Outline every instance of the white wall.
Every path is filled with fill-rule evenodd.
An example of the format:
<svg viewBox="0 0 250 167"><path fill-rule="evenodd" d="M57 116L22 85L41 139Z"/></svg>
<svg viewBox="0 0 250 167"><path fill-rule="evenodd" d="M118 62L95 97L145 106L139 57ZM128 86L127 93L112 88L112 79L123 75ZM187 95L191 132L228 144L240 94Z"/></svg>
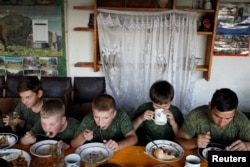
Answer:
<svg viewBox="0 0 250 167"><path fill-rule="evenodd" d="M73 66L77 62L92 62L93 60L93 33L91 32L85 32L73 31L74 27L87 27L88 22L89 18L89 13L93 12L94 11L81 10L77 10L73 9L73 6L86 5L90 6L93 5L93 0L81 0L83 1L75 0L67 0L67 18L66 25L67 29L68 47L67 53L68 57L68 67L67 72L68 70L68 75L72 77L75 76L103 76L103 72L93 72L93 68L77 68Z"/></svg>
<svg viewBox="0 0 250 167"><path fill-rule="evenodd" d="M239 106L239 110L250 112L250 85L249 87L250 79L250 61L250 57L238 57L218 56L214 56L210 81L207 81L202 78L202 72L196 72L196 77L195 89L193 93L194 104L193 105L194 107L199 105L206 104L210 101L211 97L215 90L224 87L230 88L235 91L238 95L240 101ZM74 67L74 63L81 61L93 61L92 55L93 55L92 32L74 32L72 28L81 26L82 27L87 26L89 14L91 11L78 10L74 10L72 6L81 5L92 5L94 0L86 0L82 1L76 0L68 0L67 11L67 21L66 25L67 29L68 45L67 53L68 67L68 76L74 77L75 76L104 76L102 71L97 72L93 72L93 69L89 68L78 68ZM198 47L200 50L196 51L202 55L204 52L204 37L198 37L200 41ZM242 0L242 2L249 2L249 0Z"/></svg>

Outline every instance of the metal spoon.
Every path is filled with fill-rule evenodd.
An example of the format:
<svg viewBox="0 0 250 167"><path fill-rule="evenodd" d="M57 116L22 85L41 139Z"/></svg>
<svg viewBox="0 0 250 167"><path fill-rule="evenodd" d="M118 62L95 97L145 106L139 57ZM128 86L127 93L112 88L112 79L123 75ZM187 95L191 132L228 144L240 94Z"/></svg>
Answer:
<svg viewBox="0 0 250 167"><path fill-rule="evenodd" d="M38 136L48 137L50 137L44 134L35 134L33 135Z"/></svg>
<svg viewBox="0 0 250 167"><path fill-rule="evenodd" d="M53 132L48 132L50 133L42 134L35 134L33 135L38 136L49 137L53 135Z"/></svg>
<svg viewBox="0 0 250 167"><path fill-rule="evenodd" d="M165 154L165 150L161 147L158 146L154 141L155 140L151 140L153 139L147 135L148 136L146 136L148 140L154 144L157 148L162 149Z"/></svg>
<svg viewBox="0 0 250 167"><path fill-rule="evenodd" d="M103 141L102 130L100 126L97 126L96 128L92 130L94 132L98 130L102 141Z"/></svg>
<svg viewBox="0 0 250 167"><path fill-rule="evenodd" d="M99 131L101 138L102 142L104 139L103 138L102 131L101 127L99 127Z"/></svg>

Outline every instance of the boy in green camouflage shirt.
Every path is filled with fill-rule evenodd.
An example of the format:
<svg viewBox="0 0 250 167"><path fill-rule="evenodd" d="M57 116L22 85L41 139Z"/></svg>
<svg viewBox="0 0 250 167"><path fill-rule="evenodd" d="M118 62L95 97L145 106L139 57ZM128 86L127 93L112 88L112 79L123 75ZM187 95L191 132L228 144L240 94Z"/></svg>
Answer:
<svg viewBox="0 0 250 167"><path fill-rule="evenodd" d="M132 123L127 113L123 111L116 109L115 101L112 96L104 94L95 98L92 105L92 113L90 113L84 117L78 129L77 134L71 142L72 147L77 147L87 142L104 142L107 147L116 151L123 148L127 147L131 145L135 145L137 142L137 137L132 125Z"/></svg>
<svg viewBox="0 0 250 167"><path fill-rule="evenodd" d="M202 148L206 148L209 143L218 143L229 147L226 149L234 151L250 150L250 123L247 117L242 113L237 110L238 102L238 98L235 92L227 88L223 88L216 91L213 95L211 102L209 105L200 106L190 112L184 122L177 136L177 140L185 149Z"/></svg>
<svg viewBox="0 0 250 167"><path fill-rule="evenodd" d="M153 140L162 139L170 140L174 141L176 135L179 129L183 122L183 116L180 110L175 106L171 104L174 97L174 89L172 85L168 82L164 80L159 80L152 85L150 89L149 94L151 101L143 104L135 111L133 118L133 125L135 129L139 139L138 145L145 145L149 142L149 139ZM163 113L165 114L168 120L166 125L156 125L153 119L154 115L154 110L159 108L164 109Z"/></svg>
<svg viewBox="0 0 250 167"><path fill-rule="evenodd" d="M28 132L21 138L20 143L25 145L32 144L38 141L40 136L42 135L46 137L43 139L52 139L60 141L61 144L65 149L70 147L70 142L71 140L74 136L79 125L79 121L73 118L69 117L67 118L65 115L65 106L61 100L49 100L44 103L40 113L41 120Z"/></svg>

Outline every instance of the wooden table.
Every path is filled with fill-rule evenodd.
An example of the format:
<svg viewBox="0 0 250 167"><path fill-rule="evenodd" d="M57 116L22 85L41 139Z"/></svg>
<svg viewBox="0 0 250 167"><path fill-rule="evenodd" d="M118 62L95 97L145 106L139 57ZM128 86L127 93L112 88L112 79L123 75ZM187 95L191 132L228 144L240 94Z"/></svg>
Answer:
<svg viewBox="0 0 250 167"><path fill-rule="evenodd" d="M196 150L185 150L185 154L181 160L174 162L163 163L153 159L144 153L145 149L145 147L141 146L131 146L124 149L118 151L114 153L114 156L107 162L109 163L113 163L121 165L123 167L152 167L157 164L168 164L169 166L178 167L184 167L185 163L185 158L186 156L191 154L195 155L199 155L198 154ZM25 146L17 144L13 146L15 147L13 148L21 149L27 152L31 155L32 160L31 165L31 167L53 167L52 159L50 158L42 158L36 157L31 154L29 150L31 146ZM75 149L69 149L65 151L65 155L72 153L74 153ZM202 167L208 167L207 161L203 160L202 159L201 166ZM84 162L82 162L80 167L84 167Z"/></svg>

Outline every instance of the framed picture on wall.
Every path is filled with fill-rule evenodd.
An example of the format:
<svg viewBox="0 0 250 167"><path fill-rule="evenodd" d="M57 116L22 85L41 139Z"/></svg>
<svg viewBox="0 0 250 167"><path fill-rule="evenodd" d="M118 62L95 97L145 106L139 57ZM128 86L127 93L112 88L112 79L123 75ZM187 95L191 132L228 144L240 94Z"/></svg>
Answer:
<svg viewBox="0 0 250 167"><path fill-rule="evenodd" d="M0 68L6 68L6 75L38 75L45 74L40 71L42 70L50 74L47 76L66 76L66 64L64 44L64 33L63 20L62 7L53 5L0 5L0 22L0 57L3 59L0 59ZM52 1L42 1L45 2L54 2ZM47 37L45 41L43 37ZM45 70L53 70L49 72ZM22 1L26 3L29 1ZM35 27L32 23L34 23Z"/></svg>
<svg viewBox="0 0 250 167"><path fill-rule="evenodd" d="M219 56L249 56L250 54L250 4L246 3L221 3L220 6L219 10L217 28L214 49L214 55Z"/></svg>
<svg viewBox="0 0 250 167"><path fill-rule="evenodd" d="M249 56L250 44L250 35L238 35L232 34L234 35L222 34L217 34L216 37L214 47L214 55L220 56L218 55L237 56Z"/></svg>

